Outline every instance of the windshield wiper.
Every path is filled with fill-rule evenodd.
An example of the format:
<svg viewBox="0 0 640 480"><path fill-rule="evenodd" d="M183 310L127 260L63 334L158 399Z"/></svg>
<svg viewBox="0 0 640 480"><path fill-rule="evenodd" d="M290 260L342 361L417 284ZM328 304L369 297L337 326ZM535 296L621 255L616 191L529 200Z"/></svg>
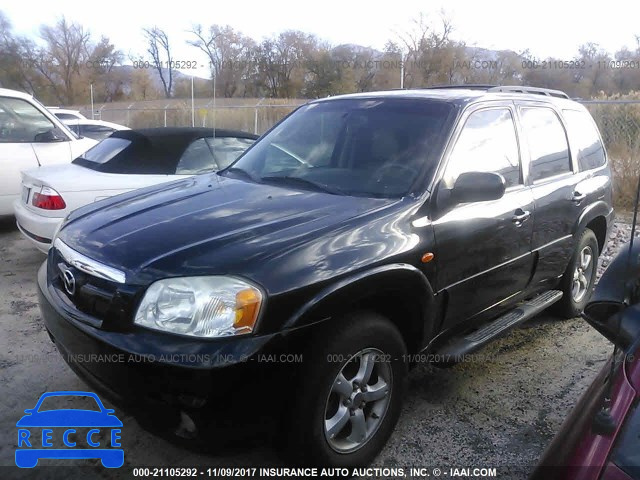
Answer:
<svg viewBox="0 0 640 480"><path fill-rule="evenodd" d="M311 187L315 190L336 195L346 195L346 193L338 188L324 184L315 182L301 177L287 176L265 176L260 179L267 182L298 185L309 187Z"/></svg>
<svg viewBox="0 0 640 480"><path fill-rule="evenodd" d="M239 167L230 167L218 173L226 173L226 172L239 174L257 183L260 183L260 177L257 176L253 174L246 170Z"/></svg>

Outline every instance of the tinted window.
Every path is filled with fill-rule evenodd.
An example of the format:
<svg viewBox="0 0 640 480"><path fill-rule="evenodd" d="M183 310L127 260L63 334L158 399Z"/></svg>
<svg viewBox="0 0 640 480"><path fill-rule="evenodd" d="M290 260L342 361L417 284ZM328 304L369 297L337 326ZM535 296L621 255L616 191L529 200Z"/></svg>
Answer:
<svg viewBox="0 0 640 480"><path fill-rule="evenodd" d="M215 161L211 151L204 138L201 138L196 140L187 147L180 159L176 169L176 174L198 174L208 172L217 169Z"/></svg>
<svg viewBox="0 0 640 480"><path fill-rule="evenodd" d="M431 175L443 143L443 134L453 108L450 104L440 101L397 98L379 99L354 99L332 100L309 104L299 109L263 137L232 166L247 171L254 180L297 188L323 188L337 194L368 196L397 197L407 193L420 174Z"/></svg>
<svg viewBox="0 0 640 480"><path fill-rule="evenodd" d="M539 180L571 171L569 150L565 131L558 117L553 110L546 108L523 108L522 113L522 123L531 160L530 169L530 174L533 181Z"/></svg>
<svg viewBox="0 0 640 480"><path fill-rule="evenodd" d="M58 118L62 120L78 120L80 117L76 115L67 113L58 113L54 112L54 115Z"/></svg>
<svg viewBox="0 0 640 480"><path fill-rule="evenodd" d="M0 143L28 143L35 142L68 140L61 130L54 125L43 113L30 103L21 99L6 97L0 97Z"/></svg>
<svg viewBox="0 0 640 480"><path fill-rule="evenodd" d="M225 168L235 161L248 147L254 143L254 139L230 137L218 137L214 138L207 138L206 140L213 153L216 162L220 169Z"/></svg>
<svg viewBox="0 0 640 480"><path fill-rule="evenodd" d="M102 140L106 138L112 134L116 129L100 125L81 125L81 133L83 136L97 140Z"/></svg>
<svg viewBox="0 0 640 480"><path fill-rule="evenodd" d="M104 164L120 153L131 144L130 140L119 138L107 138L96 145L83 154L79 159L75 159L73 163L80 163L75 160L85 160L95 164ZM85 162L81 163L85 166Z"/></svg>
<svg viewBox="0 0 640 480"><path fill-rule="evenodd" d="M589 113L584 111L568 110L563 110L563 114L567 124L568 133L578 149L577 158L580 170L585 170L597 168L603 166L606 161L605 152L596 127Z"/></svg>
<svg viewBox="0 0 640 480"><path fill-rule="evenodd" d="M505 179L505 183L507 188L521 183L519 150L512 113L507 109L489 109L479 111L470 115L463 128L450 157L443 179L448 188L452 188L457 178L461 173L472 172L492 172L501 174Z"/></svg>

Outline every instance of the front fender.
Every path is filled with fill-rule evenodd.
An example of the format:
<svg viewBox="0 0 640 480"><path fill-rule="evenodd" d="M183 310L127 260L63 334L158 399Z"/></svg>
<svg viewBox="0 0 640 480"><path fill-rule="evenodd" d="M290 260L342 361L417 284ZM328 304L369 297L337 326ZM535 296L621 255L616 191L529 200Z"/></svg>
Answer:
<svg viewBox="0 0 640 480"><path fill-rule="evenodd" d="M410 264L399 263L377 267L356 273L330 285L316 294L299 308L288 320L283 327L287 329L297 328L321 321L327 320L345 312L351 305L361 305L369 300L373 301L390 292L402 293L402 297L409 303L403 305L415 312L415 316L406 321L417 322L410 330L423 332L420 340L424 340L425 336L432 335L434 303L435 299L433 290L428 280L422 272Z"/></svg>

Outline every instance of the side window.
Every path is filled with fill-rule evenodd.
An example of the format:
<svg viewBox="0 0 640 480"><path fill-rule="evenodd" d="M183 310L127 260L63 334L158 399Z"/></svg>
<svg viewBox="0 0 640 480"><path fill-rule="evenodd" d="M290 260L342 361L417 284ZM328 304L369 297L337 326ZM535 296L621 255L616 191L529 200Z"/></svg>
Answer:
<svg viewBox="0 0 640 480"><path fill-rule="evenodd" d="M102 140L110 136L115 130L109 127L98 125L82 125L82 135L96 140Z"/></svg>
<svg viewBox="0 0 640 480"><path fill-rule="evenodd" d="M7 97L0 97L0 143L29 143L36 142L40 143L51 142L67 141L70 139L40 111L32 104L22 99Z"/></svg>
<svg viewBox="0 0 640 480"><path fill-rule="evenodd" d="M584 111L572 110L563 110L563 114L567 124L568 132L578 149L577 158L580 170L587 170L597 168L605 165L606 161L605 151L600 139L597 129L589 113Z"/></svg>
<svg viewBox="0 0 640 480"><path fill-rule="evenodd" d="M531 160L530 165L530 174L533 181L539 180L572 171L566 133L556 113L552 109L541 107L522 108L521 113L522 123Z"/></svg>
<svg viewBox="0 0 640 480"><path fill-rule="evenodd" d="M73 114L65 113L60 113L54 112L54 115L58 118L62 120L77 120L80 118L79 117Z"/></svg>
<svg viewBox="0 0 640 480"><path fill-rule="evenodd" d="M444 174L444 180L448 188L452 188L459 174L469 172L492 172L501 174L505 179L505 183L507 188L521 183L519 150L513 118L510 110L502 108L477 111L469 116L454 147Z"/></svg>
<svg viewBox="0 0 640 480"><path fill-rule="evenodd" d="M210 172L218 169L211 151L204 138L200 138L191 143L186 149L182 155L177 166L175 173L179 175L190 175Z"/></svg>
<svg viewBox="0 0 640 480"><path fill-rule="evenodd" d="M219 168L222 169L227 167L237 159L250 145L254 143L253 139L233 137L216 137L214 138L207 138L206 141L213 152L214 157Z"/></svg>

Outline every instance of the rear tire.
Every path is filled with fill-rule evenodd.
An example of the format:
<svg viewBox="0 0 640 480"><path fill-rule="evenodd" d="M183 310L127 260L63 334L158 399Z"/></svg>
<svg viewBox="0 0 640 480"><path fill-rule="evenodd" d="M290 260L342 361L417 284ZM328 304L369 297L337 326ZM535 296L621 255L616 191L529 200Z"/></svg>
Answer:
<svg viewBox="0 0 640 480"><path fill-rule="evenodd" d="M406 347L400 332L389 320L373 312L359 312L344 317L337 328L329 333L324 339L317 339L304 357L304 365L298 380L297 390L289 392L297 397L293 403L293 410L288 419L286 456L297 464L348 467L368 465L382 449L392 432L399 417L406 389L407 375Z"/></svg>
<svg viewBox="0 0 640 480"><path fill-rule="evenodd" d="M589 229L585 229L580 238L572 257L560 283L560 288L563 293L563 297L554 307L555 312L564 318L573 318L581 314L593 291L597 272L597 265L599 253L598 241L593 231Z"/></svg>

